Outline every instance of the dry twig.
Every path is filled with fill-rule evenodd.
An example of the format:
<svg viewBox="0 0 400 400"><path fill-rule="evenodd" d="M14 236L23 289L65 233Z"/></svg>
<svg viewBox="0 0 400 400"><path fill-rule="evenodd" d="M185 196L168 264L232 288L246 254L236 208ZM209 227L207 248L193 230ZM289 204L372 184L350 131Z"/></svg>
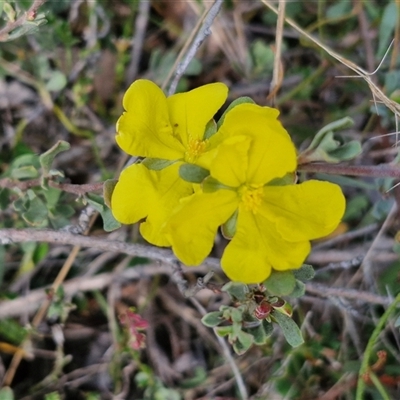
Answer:
<svg viewBox="0 0 400 400"><path fill-rule="evenodd" d="M7 41L9 33L13 30L21 26L28 20L34 20L37 14L38 9L48 0L34 0L34 1L30 8L18 18L12 22L8 22L5 27L0 30L0 42Z"/></svg>

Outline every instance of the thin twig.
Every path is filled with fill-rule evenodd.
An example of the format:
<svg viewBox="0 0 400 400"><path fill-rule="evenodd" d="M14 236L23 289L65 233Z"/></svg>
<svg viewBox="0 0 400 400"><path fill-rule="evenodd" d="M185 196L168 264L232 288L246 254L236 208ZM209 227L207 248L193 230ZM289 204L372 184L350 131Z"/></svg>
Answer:
<svg viewBox="0 0 400 400"><path fill-rule="evenodd" d="M48 185L53 188L59 189L65 192L71 193L80 196L90 192L94 192L99 191L103 189L103 183L78 184L60 183L50 180L49 179ZM0 188L4 188L13 189L17 188L21 190L26 190L30 188L35 187L41 186L42 182L41 179L35 179L24 181L19 181L13 180L9 178L2 178L0 181Z"/></svg>
<svg viewBox="0 0 400 400"><path fill-rule="evenodd" d="M216 0L212 6L207 10L207 14L204 19L202 25L182 61L177 66L171 83L168 91L168 95L172 95L176 90L179 81L182 76L187 68L190 62L194 57L198 49L205 39L210 35L211 31L211 26L213 22L218 14L223 3L223 0Z"/></svg>
<svg viewBox="0 0 400 400"><path fill-rule="evenodd" d="M42 242L73 245L78 245L82 247L94 248L110 252L124 253L128 255L148 258L157 261L172 263L177 261L171 250L159 248L147 245L134 244L110 240L106 236L102 237L92 237L72 234L68 232L59 231L47 229L35 229L31 228L23 229L17 229L11 228L9 229L0 229L0 244L8 244L24 242ZM203 263L203 265L219 270L220 268L218 259L209 257Z"/></svg>
<svg viewBox="0 0 400 400"><path fill-rule="evenodd" d="M381 305L388 305L392 303L392 299L386 297L363 291L353 289L335 288L324 285L317 283L306 283L306 292L323 297L334 297L343 298L361 301L367 303Z"/></svg>
<svg viewBox="0 0 400 400"><path fill-rule="evenodd" d="M361 37L364 43L364 47L365 51L367 69L371 71L375 70L375 64L373 46L372 48L370 37L371 29L369 26L363 2L360 2L356 0L353 0L355 13L357 16L360 28Z"/></svg>
<svg viewBox="0 0 400 400"><path fill-rule="evenodd" d="M231 368L242 400L246 400L249 398L246 387L244 383L243 378L233 358L229 348L224 339L215 333L218 341L223 351L223 353ZM200 313L204 316L207 312L197 299L192 297L190 300Z"/></svg>
<svg viewBox="0 0 400 400"><path fill-rule="evenodd" d="M52 296L56 293L67 276L73 264L73 263L81 248L80 244L75 244L67 259L64 263L55 280L51 286L50 293L42 303L32 322L32 328L37 328L45 316L48 309L52 301ZM18 367L23 358L24 350L24 346L30 339L30 333L20 347L19 351L16 352L13 357L9 367L6 372L3 382L5 386L10 386L13 380ZM98 214L93 214L85 234L89 233L90 229Z"/></svg>
<svg viewBox="0 0 400 400"><path fill-rule="evenodd" d="M372 243L364 257L363 261L358 270L356 274L353 276L348 285L350 285L357 281L357 280L362 272L368 285L372 287L376 284L372 273L372 267L373 263L371 258L377 245L380 241L385 233L392 223L396 215L397 209L397 203L394 203L392 207L380 229L378 233L374 238Z"/></svg>
<svg viewBox="0 0 400 400"><path fill-rule="evenodd" d="M137 76L138 73L142 50L149 17L151 2L147 0L140 0L138 10L138 14L135 20L135 33L132 41L131 58L130 63L127 70L125 83L128 87Z"/></svg>
<svg viewBox="0 0 400 400"><path fill-rule="evenodd" d="M5 27L0 30L0 42L7 41L9 33L13 30L23 25L27 20L31 21L35 19L38 9L48 0L34 0L34 1L30 8L14 21L12 22L8 22Z"/></svg>
<svg viewBox="0 0 400 400"><path fill-rule="evenodd" d="M283 27L284 23L285 15L286 0L280 0L278 7L278 16L276 29L275 42L275 55L274 60L273 75L271 83L270 92L268 99L270 99L273 107L275 104L276 94L280 87L283 79L282 66L281 55L282 49Z"/></svg>
<svg viewBox="0 0 400 400"><path fill-rule="evenodd" d="M400 104L386 96L380 88L375 84L371 78L375 71L373 73L369 73L351 61L342 56L299 26L293 19L286 17L285 21L305 37L320 48L321 48L331 56L357 74L356 77L362 77L368 85L372 93L373 98L384 104L396 117L396 123L397 125L397 120L400 116ZM267 7L277 14L278 14L278 9L272 5L270 1L265 0L261 0Z"/></svg>
<svg viewBox="0 0 400 400"><path fill-rule="evenodd" d="M298 171L307 172L321 173L341 175L360 176L380 178L395 178L400 179L400 168L391 164L383 164L375 166L357 165L358 166L350 165L331 164L319 163L312 163L308 164L302 164L298 166Z"/></svg>
<svg viewBox="0 0 400 400"><path fill-rule="evenodd" d="M158 275L166 275L171 276L172 272L170 265L157 263L152 263L141 266L139 265L134 268L129 268L123 271L104 273L93 276L81 276L66 281L63 286L65 297L70 297L80 292L88 292L98 290L102 290L108 287L111 283L115 281L122 285L132 281ZM4 300L0 302L0 319L7 318L19 317L23 315L29 315L35 312L41 303L47 299L49 286L43 288L32 290L26 295L10 300ZM199 267L192 267L186 272L204 274L207 270L203 265Z"/></svg>

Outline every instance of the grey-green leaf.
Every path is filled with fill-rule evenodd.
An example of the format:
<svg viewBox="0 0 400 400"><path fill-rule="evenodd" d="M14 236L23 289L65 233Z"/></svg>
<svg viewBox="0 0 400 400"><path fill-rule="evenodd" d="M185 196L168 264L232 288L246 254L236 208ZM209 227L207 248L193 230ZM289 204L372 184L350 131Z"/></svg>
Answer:
<svg viewBox="0 0 400 400"><path fill-rule="evenodd" d="M195 183L202 183L205 178L209 176L209 171L199 166L192 164L188 164L188 163L180 166L179 170L179 174L182 179L188 182Z"/></svg>
<svg viewBox="0 0 400 400"><path fill-rule="evenodd" d="M272 295L281 296L289 295L295 287L295 283L296 281L292 271L277 271L273 270L270 276L264 283L266 288Z"/></svg>
<svg viewBox="0 0 400 400"><path fill-rule="evenodd" d="M61 152L69 150L70 146L69 142L64 141L60 140L48 150L44 153L40 155L39 160L42 170L44 176L48 176L49 172L50 172L54 158Z"/></svg>
<svg viewBox="0 0 400 400"><path fill-rule="evenodd" d="M213 312L210 312L203 316L201 320L204 325L209 327L213 327L217 326L223 321L222 314L221 312L217 311Z"/></svg>
<svg viewBox="0 0 400 400"><path fill-rule="evenodd" d="M177 161L173 160L168 160L156 158L145 158L142 162L142 164L146 166L148 169L152 170L159 171L175 163Z"/></svg>
<svg viewBox="0 0 400 400"><path fill-rule="evenodd" d="M302 336L301 332L299 328L292 318L282 313L278 312L274 312L272 316L273 318L278 324L281 328L284 336L288 343L293 347L299 346L305 342Z"/></svg>
<svg viewBox="0 0 400 400"><path fill-rule="evenodd" d="M248 286L242 283L238 282L233 282L231 281L224 285L221 290L227 292L233 300L245 301L247 298L249 291L249 290Z"/></svg>
<svg viewBox="0 0 400 400"><path fill-rule="evenodd" d="M217 128L219 129L223 123L226 116L228 112L232 110L235 107L241 104L246 103L254 104L255 103L254 100L249 97L245 96L235 99L231 104L230 104L221 117L217 124Z"/></svg>
<svg viewBox="0 0 400 400"><path fill-rule="evenodd" d="M303 264L299 269L293 271L295 278L303 282L309 281L310 280L314 278L315 274L314 267L313 269L312 265L307 264Z"/></svg>

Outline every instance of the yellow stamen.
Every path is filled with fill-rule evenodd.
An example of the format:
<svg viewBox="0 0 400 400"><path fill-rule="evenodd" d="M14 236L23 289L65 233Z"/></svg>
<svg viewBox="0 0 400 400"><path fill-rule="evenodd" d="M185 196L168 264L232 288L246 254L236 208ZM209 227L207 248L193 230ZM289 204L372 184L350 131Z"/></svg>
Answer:
<svg viewBox="0 0 400 400"><path fill-rule="evenodd" d="M206 147L206 141L203 141L198 139L194 139L190 137L188 143L187 148L185 154L185 161L189 162L193 162L194 161L205 151Z"/></svg>
<svg viewBox="0 0 400 400"><path fill-rule="evenodd" d="M251 211L256 214L261 203L263 196L263 187L261 186L251 187L253 186L244 186L240 189L241 203L247 211Z"/></svg>

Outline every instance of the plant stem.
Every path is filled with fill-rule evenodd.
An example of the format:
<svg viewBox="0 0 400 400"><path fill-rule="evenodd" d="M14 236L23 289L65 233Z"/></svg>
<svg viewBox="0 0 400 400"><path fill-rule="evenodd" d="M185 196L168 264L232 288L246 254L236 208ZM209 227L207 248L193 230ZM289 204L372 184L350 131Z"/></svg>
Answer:
<svg viewBox="0 0 400 400"><path fill-rule="evenodd" d="M363 400L363 393L365 388L365 384L364 377L368 374L369 366L369 360L375 344L376 343L381 332L384 328L387 321L389 317L396 308L400 302L400 292L394 300L381 317L372 334L367 344L361 366L359 371L356 396L356 400Z"/></svg>
<svg viewBox="0 0 400 400"><path fill-rule="evenodd" d="M341 165L337 164L317 163L312 163L308 164L298 165L298 171L305 172L323 173L330 174L343 175L360 176L382 178L396 178L400 179L400 168L397 166L386 164L376 166L364 165Z"/></svg>

